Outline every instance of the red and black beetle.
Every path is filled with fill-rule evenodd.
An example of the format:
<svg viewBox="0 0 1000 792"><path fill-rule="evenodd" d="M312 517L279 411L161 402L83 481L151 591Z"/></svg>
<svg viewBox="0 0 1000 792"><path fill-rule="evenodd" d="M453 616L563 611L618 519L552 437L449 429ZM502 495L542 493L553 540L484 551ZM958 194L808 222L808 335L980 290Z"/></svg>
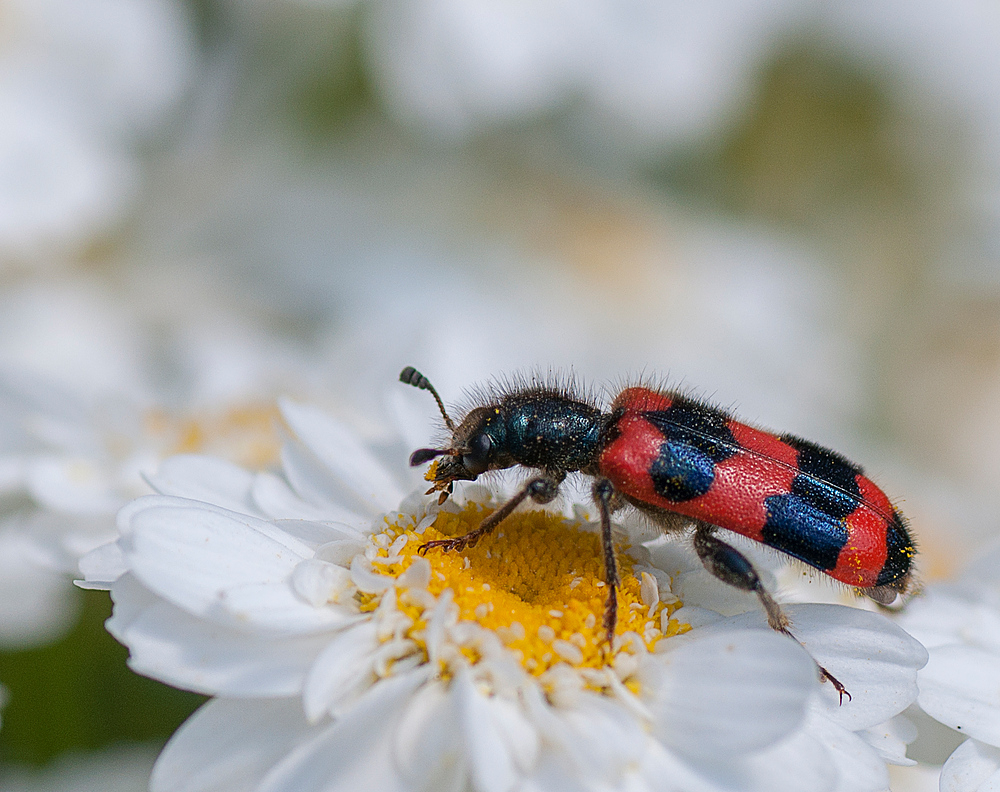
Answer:
<svg viewBox="0 0 1000 792"><path fill-rule="evenodd" d="M881 605L891 605L910 593L915 548L902 515L859 466L828 449L790 435L776 435L739 422L724 411L673 391L631 386L617 395L607 413L564 388L537 384L512 388L471 409L457 425L450 419L438 394L424 376L409 366L399 375L402 381L432 393L453 436L445 448L415 450L409 461L414 466L442 456L434 471L431 492L439 490L444 501L456 480L474 480L484 473L520 465L539 471L473 532L457 538L427 542L421 549L462 550L477 543L527 498L540 504L552 502L568 473L577 472L593 477L593 498L600 514L608 594L604 623L610 643L616 626L618 574L612 539L610 513L630 503L668 533L693 529L693 545L704 566L720 580L758 595L772 628L789 635L788 621L746 557L717 536L719 528L736 532L791 556L862 592ZM843 686L821 667L822 674L844 695Z"/></svg>

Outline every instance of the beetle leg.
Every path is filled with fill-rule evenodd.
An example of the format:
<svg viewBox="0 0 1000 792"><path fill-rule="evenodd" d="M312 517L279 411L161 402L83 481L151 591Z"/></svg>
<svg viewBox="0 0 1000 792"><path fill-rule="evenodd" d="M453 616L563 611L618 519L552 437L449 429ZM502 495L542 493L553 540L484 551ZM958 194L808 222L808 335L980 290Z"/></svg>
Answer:
<svg viewBox="0 0 1000 792"><path fill-rule="evenodd" d="M593 498L600 512L602 545L605 565L605 581L608 588L603 625L606 633L608 647L613 650L613 646L617 617L617 591L620 584L612 534L611 515L614 487L608 479L598 478L593 485Z"/></svg>
<svg viewBox="0 0 1000 792"><path fill-rule="evenodd" d="M479 540L490 533L526 499L531 498L535 503L544 504L551 502L556 496L563 478L556 474L548 474L530 479L519 491L495 511L483 520L478 528L462 536L449 539L433 540L422 544L418 549L419 554L424 555L429 549L440 548L446 551L462 551L477 544Z"/></svg>
<svg viewBox="0 0 1000 792"><path fill-rule="evenodd" d="M749 560L735 548L714 536L714 528L706 523L698 523L694 536L694 547L700 559L708 571L718 579L737 588L755 593L760 601L766 613L769 627L799 642L789 629L790 622L780 607L763 585L756 571ZM851 695L839 681L823 667L816 663L821 679L830 682L839 694L841 703L845 695L851 700Z"/></svg>

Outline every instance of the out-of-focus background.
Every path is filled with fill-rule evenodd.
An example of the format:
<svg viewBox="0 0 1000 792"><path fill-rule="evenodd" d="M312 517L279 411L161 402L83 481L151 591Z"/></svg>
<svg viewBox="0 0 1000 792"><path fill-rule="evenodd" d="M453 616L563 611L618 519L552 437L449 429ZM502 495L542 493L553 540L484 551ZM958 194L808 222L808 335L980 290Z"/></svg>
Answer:
<svg viewBox="0 0 1000 792"><path fill-rule="evenodd" d="M127 672L124 650L102 631L109 597L69 586L81 554L112 537L116 508L149 489L140 476L171 452L205 450L257 468L275 460L274 398L283 394L316 402L349 421L375 444L423 442L433 432L432 403L421 413L399 396L398 369L416 364L451 402L469 385L504 371L570 369L595 386L652 374L734 409L747 420L814 439L860 461L907 513L921 544L924 579L947 579L1000 530L1000 76L1000 7L988 0L705 0L0 0L0 686L0 789L141 789L156 749L200 700ZM934 768L954 745L923 741L920 767L896 778L901 788L933 788Z"/></svg>

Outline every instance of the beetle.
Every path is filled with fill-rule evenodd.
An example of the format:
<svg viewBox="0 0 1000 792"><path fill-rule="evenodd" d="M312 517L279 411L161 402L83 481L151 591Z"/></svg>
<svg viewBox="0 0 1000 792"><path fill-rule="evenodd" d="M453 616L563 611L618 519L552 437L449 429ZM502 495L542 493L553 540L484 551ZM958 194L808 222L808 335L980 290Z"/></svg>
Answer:
<svg viewBox="0 0 1000 792"><path fill-rule="evenodd" d="M526 383L483 398L456 425L430 382L412 366L401 371L400 380L432 394L452 436L444 448L418 448L410 457L411 467L439 459L429 475L442 503L452 493L454 481L473 481L486 472L521 466L539 471L474 530L460 537L426 542L419 550L464 551L493 530L526 499L542 505L555 499L568 473L579 472L593 479L592 496L600 516L607 596L603 625L610 645L617 621L617 589L620 583L612 539L611 513L628 505L634 506L668 534L691 530L694 549L707 570L719 580L757 595L771 628L792 637L787 617L763 584L749 559L717 535L720 529L735 532L780 551L856 589L884 607L899 604L911 593L915 546L903 516L860 467L833 451L789 434L777 435L738 421L727 412L676 391L635 385L619 392L607 412L564 386ZM820 673L843 695L851 695L821 666Z"/></svg>

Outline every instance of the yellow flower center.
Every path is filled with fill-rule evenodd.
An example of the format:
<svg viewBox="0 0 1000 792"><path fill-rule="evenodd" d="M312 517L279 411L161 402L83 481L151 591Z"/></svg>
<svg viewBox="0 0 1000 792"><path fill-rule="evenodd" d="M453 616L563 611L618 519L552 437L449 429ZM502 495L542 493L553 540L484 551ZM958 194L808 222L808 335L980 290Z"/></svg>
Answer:
<svg viewBox="0 0 1000 792"><path fill-rule="evenodd" d="M601 668L610 658L603 623L607 592L600 535L549 511L516 512L474 547L458 553L431 547L425 556L432 568L428 590L436 596L451 588L460 619L475 622L494 632L532 674L540 675L559 662L578 668ZM632 558L619 551L618 620L614 653L636 650L632 642L639 641L651 650L661 638L689 631L690 627L670 617L683 604L673 595L658 595L654 578L645 573L645 581L634 574ZM475 529L492 510L471 503L459 513L442 512L424 533L389 523L373 566L378 572L398 578L413 562L424 542L460 536ZM422 607L401 596L399 606L414 622L413 634L417 642L426 623ZM362 604L362 610L371 611L378 607L377 596ZM400 535L408 538L400 549Z"/></svg>

